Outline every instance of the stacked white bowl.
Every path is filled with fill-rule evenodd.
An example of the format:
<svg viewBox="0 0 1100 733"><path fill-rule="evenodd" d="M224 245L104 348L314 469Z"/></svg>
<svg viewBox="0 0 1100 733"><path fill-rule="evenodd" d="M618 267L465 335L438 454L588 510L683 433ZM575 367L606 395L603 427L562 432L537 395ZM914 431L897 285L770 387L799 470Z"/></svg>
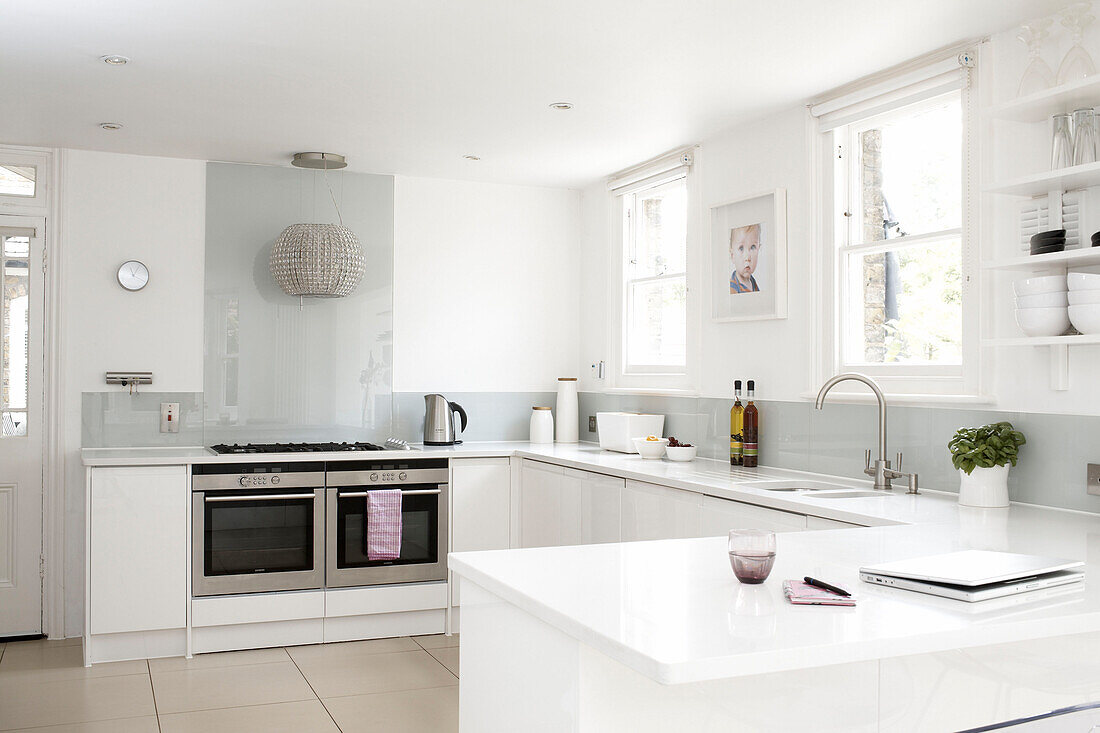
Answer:
<svg viewBox="0 0 1100 733"><path fill-rule="evenodd" d="M1100 334L1100 274L1071 272L1067 276L1069 290L1068 295L1068 312L1069 318L1075 328L1082 334Z"/></svg>
<svg viewBox="0 0 1100 733"><path fill-rule="evenodd" d="M1026 335L1035 337L1042 336L1056 336L1064 334L1070 327L1069 301L1067 295L1067 277L1062 275L1027 278L1015 281L1013 286L1016 297L1016 321ZM1100 282L1095 286L1100 289ZM1100 274L1096 278L1100 281Z"/></svg>

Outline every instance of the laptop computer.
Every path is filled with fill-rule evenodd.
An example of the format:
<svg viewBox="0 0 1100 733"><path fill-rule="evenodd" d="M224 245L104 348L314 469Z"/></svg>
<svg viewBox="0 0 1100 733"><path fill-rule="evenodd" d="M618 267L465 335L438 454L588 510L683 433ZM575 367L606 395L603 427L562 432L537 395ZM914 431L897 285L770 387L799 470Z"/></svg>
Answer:
<svg viewBox="0 0 1100 733"><path fill-rule="evenodd" d="M1057 558L978 550L962 551L879 564L860 568L860 578L865 582L971 602L986 600L1030 591L1078 582L1083 579L1082 562Z"/></svg>

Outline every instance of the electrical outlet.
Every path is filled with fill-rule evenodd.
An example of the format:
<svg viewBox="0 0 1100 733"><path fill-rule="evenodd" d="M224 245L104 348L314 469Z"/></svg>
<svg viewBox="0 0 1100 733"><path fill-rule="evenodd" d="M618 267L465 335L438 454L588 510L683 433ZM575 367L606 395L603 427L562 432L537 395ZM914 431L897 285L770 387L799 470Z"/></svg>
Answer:
<svg viewBox="0 0 1100 733"><path fill-rule="evenodd" d="M1090 464L1087 464L1087 494L1094 495L1100 496L1100 464Z"/></svg>
<svg viewBox="0 0 1100 733"><path fill-rule="evenodd" d="M162 402L160 405L160 433L178 433L180 420L180 403L170 402Z"/></svg>
<svg viewBox="0 0 1100 733"><path fill-rule="evenodd" d="M597 432L597 424L595 416L589 416L588 421L588 428L589 432Z"/></svg>

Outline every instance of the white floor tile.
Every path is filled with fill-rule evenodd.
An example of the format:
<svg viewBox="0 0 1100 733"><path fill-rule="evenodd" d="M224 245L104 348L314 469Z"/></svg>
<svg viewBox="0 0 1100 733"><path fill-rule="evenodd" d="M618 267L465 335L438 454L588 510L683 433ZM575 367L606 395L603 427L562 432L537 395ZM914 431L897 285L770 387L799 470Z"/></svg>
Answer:
<svg viewBox="0 0 1100 733"><path fill-rule="evenodd" d="M160 718L161 733L239 733L253 731L268 733L339 733L339 730L322 704L315 700L169 714L162 714Z"/></svg>
<svg viewBox="0 0 1100 733"><path fill-rule="evenodd" d="M161 714L315 699L314 693L293 662L287 661L274 663L152 672L153 687L156 697L157 710Z"/></svg>
<svg viewBox="0 0 1100 733"><path fill-rule="evenodd" d="M152 691L148 674L140 675L118 676L45 681L23 680L14 677L0 682L0 730L155 715Z"/></svg>
<svg viewBox="0 0 1100 733"><path fill-rule="evenodd" d="M373 653L351 654L336 658L299 661L299 667L320 698L457 685L457 679L426 652L419 651L384 654Z"/></svg>
<svg viewBox="0 0 1100 733"><path fill-rule="evenodd" d="M324 703L344 733L456 733L458 729L458 687L448 687L340 697L325 699Z"/></svg>

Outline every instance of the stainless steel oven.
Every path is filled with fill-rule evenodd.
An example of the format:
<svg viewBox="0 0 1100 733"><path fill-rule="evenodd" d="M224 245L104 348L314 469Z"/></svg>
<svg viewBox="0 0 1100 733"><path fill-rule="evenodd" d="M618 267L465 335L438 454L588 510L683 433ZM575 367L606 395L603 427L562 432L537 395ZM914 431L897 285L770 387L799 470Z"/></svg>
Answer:
<svg viewBox="0 0 1100 733"><path fill-rule="evenodd" d="M381 459L377 460L330 463L327 475L327 523L326 586L341 587L438 580L446 580L448 477L447 459ZM369 492L382 489L400 489L402 493L402 530L400 556L393 560L370 560L366 549Z"/></svg>
<svg viewBox="0 0 1100 733"><path fill-rule="evenodd" d="M320 588L324 586L325 475L323 462L270 462L243 464L203 464L194 466L192 482L193 538L193 596L200 596Z"/></svg>

